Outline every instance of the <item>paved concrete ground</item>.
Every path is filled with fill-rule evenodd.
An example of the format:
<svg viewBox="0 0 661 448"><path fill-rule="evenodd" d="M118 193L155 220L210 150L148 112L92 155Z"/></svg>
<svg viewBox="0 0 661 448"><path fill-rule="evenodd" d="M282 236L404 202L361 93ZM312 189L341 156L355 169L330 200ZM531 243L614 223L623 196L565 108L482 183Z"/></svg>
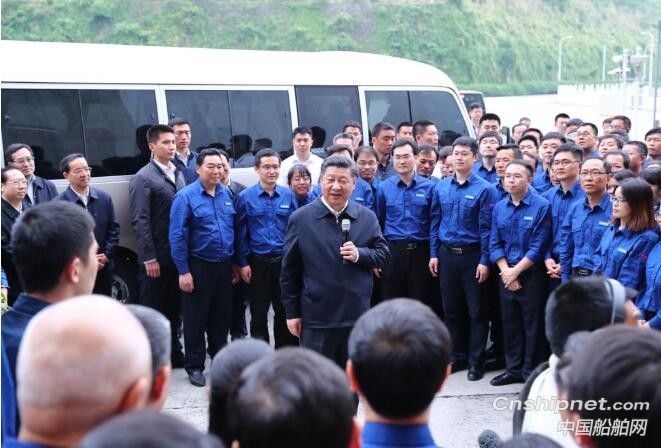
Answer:
<svg viewBox="0 0 661 448"><path fill-rule="evenodd" d="M469 382L466 377L467 372L463 371L452 375L448 378L440 394L436 396L432 405L431 418L432 431L437 444L446 447L477 447L477 436L485 429L493 429L504 439L511 437L512 425L511 421L512 413L508 411L495 411L492 406L493 400L499 396L515 399L522 385L517 384L493 388L488 381L499 372L488 373L481 381ZM200 429L206 431L208 423L208 389L191 386L184 369L176 369L173 374L169 395L165 405L165 411L176 416ZM357 414L362 418L362 405ZM208 377L208 367L206 372Z"/></svg>

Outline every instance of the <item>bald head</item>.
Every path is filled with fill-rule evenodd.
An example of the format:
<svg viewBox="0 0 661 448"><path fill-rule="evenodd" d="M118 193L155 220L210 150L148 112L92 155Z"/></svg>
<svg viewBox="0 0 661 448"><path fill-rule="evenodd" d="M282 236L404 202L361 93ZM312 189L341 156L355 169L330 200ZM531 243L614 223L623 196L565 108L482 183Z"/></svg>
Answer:
<svg viewBox="0 0 661 448"><path fill-rule="evenodd" d="M74 445L80 437L97 425L115 414L143 407L147 398L151 376L151 353L146 333L139 321L119 303L106 297L93 295L74 298L49 307L37 315L28 326L19 351L17 366L18 403L22 421L20 437L26 440L38 439L53 444Z"/></svg>

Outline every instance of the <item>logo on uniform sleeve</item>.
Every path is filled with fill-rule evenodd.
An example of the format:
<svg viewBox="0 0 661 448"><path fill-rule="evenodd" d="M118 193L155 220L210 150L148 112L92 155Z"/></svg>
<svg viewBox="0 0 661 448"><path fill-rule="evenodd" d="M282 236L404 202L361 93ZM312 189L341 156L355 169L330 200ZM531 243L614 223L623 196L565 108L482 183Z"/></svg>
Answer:
<svg viewBox="0 0 661 448"><path fill-rule="evenodd" d="M289 204L280 204L280 208L283 209L288 209L290 208Z"/></svg>
<svg viewBox="0 0 661 448"><path fill-rule="evenodd" d="M523 216L523 220L526 221L533 221L534 219L534 217L532 216Z"/></svg>
<svg viewBox="0 0 661 448"><path fill-rule="evenodd" d="M226 201L225 204L227 206L231 206L232 204L232 202L230 201Z"/></svg>
<svg viewBox="0 0 661 448"><path fill-rule="evenodd" d="M608 226L609 224L608 222L600 221L597 223L601 226Z"/></svg>
<svg viewBox="0 0 661 448"><path fill-rule="evenodd" d="M465 195L465 198L470 200L474 200L475 198L475 196L471 195Z"/></svg>
<svg viewBox="0 0 661 448"><path fill-rule="evenodd" d="M617 248L616 250L621 253L626 254L627 252L627 250L623 248Z"/></svg>
<svg viewBox="0 0 661 448"><path fill-rule="evenodd" d="M425 195L424 192L418 192L417 194L416 192L416 197L423 197L424 199Z"/></svg>
<svg viewBox="0 0 661 448"><path fill-rule="evenodd" d="M364 202L364 198L362 197L356 197L354 198L356 202Z"/></svg>

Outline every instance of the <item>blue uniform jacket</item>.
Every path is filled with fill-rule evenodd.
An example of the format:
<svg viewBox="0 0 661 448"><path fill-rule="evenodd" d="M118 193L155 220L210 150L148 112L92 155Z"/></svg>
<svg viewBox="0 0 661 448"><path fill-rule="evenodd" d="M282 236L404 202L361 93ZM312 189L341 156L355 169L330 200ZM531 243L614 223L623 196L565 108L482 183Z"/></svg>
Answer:
<svg viewBox="0 0 661 448"><path fill-rule="evenodd" d="M235 235L235 218L236 214L232 195L228 188L222 185L216 186L215 196L210 196L205 190L199 179L198 180L179 191L174 198L170 212L170 220L169 233L172 259L180 275L189 273L188 258L192 256L210 262L221 262L232 258L235 253L234 247Z"/></svg>
<svg viewBox="0 0 661 448"><path fill-rule="evenodd" d="M460 247L479 243L481 247L481 253L480 264L488 265L489 255L489 240L491 231L492 213L496 197L496 192L494 186L476 175L471 173L464 184L460 185L456 180L456 176L447 177L437 183L432 196L430 239L430 258L436 258L441 243L453 247Z"/></svg>
<svg viewBox="0 0 661 448"><path fill-rule="evenodd" d="M376 212L374 191L371 185L361 178L357 178L355 187L350 197L350 201L351 201L368 208L374 212ZM317 183L313 188L310 194L310 202L322 195L321 185Z"/></svg>
<svg viewBox="0 0 661 448"><path fill-rule="evenodd" d="M285 232L289 218L297 207L297 202L294 194L289 188L277 185L272 197L263 189L260 183L245 189L238 195L237 202L238 254L239 267L247 266L249 254L266 255L278 255L282 254Z"/></svg>
<svg viewBox="0 0 661 448"><path fill-rule="evenodd" d="M561 268L562 281L570 280L572 268L584 268L595 272L601 261L595 257L601 238L608 227L612 212L612 207L610 194L606 193L599 203L593 209L589 206L587 197L582 201L576 201L570 207L563 221L560 233L560 241L558 246Z"/></svg>
<svg viewBox="0 0 661 448"><path fill-rule="evenodd" d="M98 253L104 253L111 261L119 242L120 227L115 217L113 202L110 195L103 191L90 186L89 189L89 197L87 207L70 186L64 192L57 196L56 200L62 200L74 203L86 209L94 219L95 224L94 233L97 243L99 246Z"/></svg>
<svg viewBox="0 0 661 448"><path fill-rule="evenodd" d="M392 177L380 183L376 199L377 216L385 238L390 241L429 241L431 199L435 183L427 178L415 174L410 186L406 186L398 176Z"/></svg>
<svg viewBox="0 0 661 448"><path fill-rule="evenodd" d="M516 264L525 257L536 263L541 263L550 244L551 228L551 212L549 202L541 196L528 191L517 207L513 204L510 197L503 199L496 204L493 211L493 219L490 243L491 261L495 262L504 256L509 264Z"/></svg>
<svg viewBox="0 0 661 448"><path fill-rule="evenodd" d="M475 174L492 184L498 182L499 179L497 173L495 165L490 172L483 164L481 159L474 164L472 169L474 174Z"/></svg>
<svg viewBox="0 0 661 448"><path fill-rule="evenodd" d="M657 330L661 330L661 240L655 244L648 257L645 268L645 291L639 297L636 304L639 309L649 312L657 312L656 316L649 321L649 326Z"/></svg>
<svg viewBox="0 0 661 448"><path fill-rule="evenodd" d="M313 203L299 209L290 217L285 239L281 276L282 303L285 309L287 319L302 318L303 328L340 328L352 326L359 317L369 309L372 289L372 268L382 267L391 259L388 247L379 227L377 219L373 212L350 201L338 220L318 197ZM357 263L344 262L340 256L340 248L343 243L341 219L350 219L349 239L358 248L359 256Z"/></svg>
<svg viewBox="0 0 661 448"><path fill-rule="evenodd" d="M54 198L58 196L58 192L56 187L54 183L48 180L38 176L33 175L33 179L32 184L33 188L34 204L31 201L27 193L23 201L30 205L35 205L41 203L53 200Z"/></svg>
<svg viewBox="0 0 661 448"><path fill-rule="evenodd" d="M658 240L658 234L652 230L647 230L640 232L633 232L626 228L619 229L616 225L610 225L604 233L600 242L597 254L600 258L601 262L597 272L602 272L605 276L617 280L625 286L636 289L640 292L644 289L645 265L651 250Z"/></svg>
<svg viewBox="0 0 661 448"><path fill-rule="evenodd" d="M362 443L362 448L398 448L402 447L413 448L437 448L428 425L424 424L411 425L378 423L374 422L366 422L361 433Z"/></svg>
<svg viewBox="0 0 661 448"><path fill-rule="evenodd" d="M565 193L559 184L541 195L550 202L553 220L552 243L549 251L546 255L546 259L559 257L559 244L561 236L561 226L564 219L568 212L570 206L577 201L581 201L585 199L585 194L581 188L580 181L577 180Z"/></svg>
<svg viewBox="0 0 661 448"><path fill-rule="evenodd" d="M537 190L539 194L542 194L549 190L553 188L548 171L543 171L538 173L533 177L533 181L532 183L533 187Z"/></svg>

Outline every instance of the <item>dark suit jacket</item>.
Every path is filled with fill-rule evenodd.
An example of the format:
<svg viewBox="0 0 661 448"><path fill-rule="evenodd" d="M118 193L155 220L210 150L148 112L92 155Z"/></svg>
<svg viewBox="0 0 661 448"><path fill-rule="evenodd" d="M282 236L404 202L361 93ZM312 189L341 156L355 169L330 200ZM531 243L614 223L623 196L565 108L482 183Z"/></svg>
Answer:
<svg viewBox="0 0 661 448"><path fill-rule="evenodd" d="M119 241L119 224L115 217L113 202L110 196L105 192L90 186L89 191L89 199L86 207L81 199L69 186L64 192L57 196L56 200L62 200L74 203L84 208L90 213L94 220L95 224L94 232L96 240L99 246L98 253L104 253L110 261L118 245Z"/></svg>
<svg viewBox="0 0 661 448"><path fill-rule="evenodd" d="M281 277L282 302L285 308L287 319L302 318L302 326L310 328L339 328L352 326L359 317L369 309L372 286L372 268L384 266L390 259L389 249L379 227L377 219L372 211L360 205L350 202L338 220L318 198L310 204L299 209L290 216L284 244ZM342 219L349 219L351 223L349 238L359 250L359 260L355 263L344 263L339 254L340 246L344 243L340 224Z"/></svg>
<svg viewBox="0 0 661 448"><path fill-rule="evenodd" d="M5 272L9 286L9 295L12 301L21 291L21 286L13 259L13 250L11 246L11 231L15 223L19 216L19 212L8 202L2 199L1 210L1 245L2 267ZM23 205L24 210L30 207L29 203L24 202Z"/></svg>
<svg viewBox="0 0 661 448"><path fill-rule="evenodd" d="M235 201L240 192L244 190L246 187L242 184L230 179L230 183L228 187L230 190Z"/></svg>
<svg viewBox="0 0 661 448"><path fill-rule="evenodd" d="M24 202L34 205L45 202L52 200L59 195L57 189L54 183L48 180L35 175L34 174L33 183L34 204L29 199L28 195L25 196Z"/></svg>
<svg viewBox="0 0 661 448"><path fill-rule="evenodd" d="M169 218L172 201L176 192L185 186L185 179L178 169L176 173L177 186L173 183L163 171L152 161L137 172L129 184L129 199L132 221L132 225L137 242L138 260L141 264L149 260L155 259L162 265L169 266L173 265L170 253L170 245L168 236L169 228Z"/></svg>

